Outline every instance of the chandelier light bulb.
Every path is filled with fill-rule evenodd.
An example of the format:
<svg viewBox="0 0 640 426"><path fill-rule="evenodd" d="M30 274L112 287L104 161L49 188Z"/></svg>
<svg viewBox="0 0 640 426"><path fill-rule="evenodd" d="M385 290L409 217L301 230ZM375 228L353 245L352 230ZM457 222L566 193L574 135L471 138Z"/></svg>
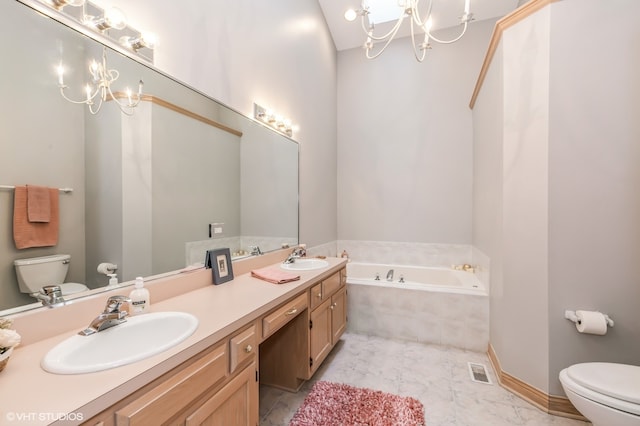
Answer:
<svg viewBox="0 0 640 426"><path fill-rule="evenodd" d="M63 86L64 84L63 76L64 74L64 67L61 62L56 68L57 73L58 77L58 82L59 86Z"/></svg>
<svg viewBox="0 0 640 426"><path fill-rule="evenodd" d="M353 9L349 9L344 13L344 17L347 21L351 22L355 20L357 16L357 12Z"/></svg>

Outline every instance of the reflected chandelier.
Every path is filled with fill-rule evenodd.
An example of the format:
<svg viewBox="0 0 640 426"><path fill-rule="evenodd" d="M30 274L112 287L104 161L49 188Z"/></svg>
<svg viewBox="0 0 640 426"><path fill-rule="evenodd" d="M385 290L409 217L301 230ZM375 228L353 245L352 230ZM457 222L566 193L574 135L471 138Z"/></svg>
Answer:
<svg viewBox="0 0 640 426"><path fill-rule="evenodd" d="M433 0L427 0L426 13L420 14L419 6L420 0L397 0L398 7L403 11L394 25L387 33L380 35L374 34L374 23L369 19L370 9L366 0L363 0L361 8L357 10L350 9L345 12L344 17L349 21L353 21L360 15L362 28L367 38L363 47L366 51L366 58L374 59L381 55L397 34L405 18L410 19L411 38L415 57L420 63L425 59L427 49L431 49L430 40L443 44L450 44L460 40L465 33L469 22L473 20L473 14L469 12L470 0L465 0L463 13L459 18L463 27L461 33L453 39L445 40L434 37L431 33ZM376 53L372 53L375 42L385 42ZM419 31L425 32L422 42L416 43L416 36L420 37Z"/></svg>
<svg viewBox="0 0 640 426"><path fill-rule="evenodd" d="M116 81L119 76L119 72L114 69L108 69L106 59L106 49L103 49L102 62L100 63L93 59L89 66L89 72L92 78L90 82L86 84L84 90L86 94L86 99L79 101L71 99L64 93L68 86L64 84L64 68L62 63L57 67L58 79L58 87L63 98L72 103L77 104L86 104L91 114L95 115L99 112L104 102L109 100L115 102L123 113L130 116L133 115L134 109L140 102L142 95L143 80L139 80L138 92L134 94L128 87L123 94L119 92L114 93L111 88L112 83ZM120 98L124 98L124 102L120 101Z"/></svg>

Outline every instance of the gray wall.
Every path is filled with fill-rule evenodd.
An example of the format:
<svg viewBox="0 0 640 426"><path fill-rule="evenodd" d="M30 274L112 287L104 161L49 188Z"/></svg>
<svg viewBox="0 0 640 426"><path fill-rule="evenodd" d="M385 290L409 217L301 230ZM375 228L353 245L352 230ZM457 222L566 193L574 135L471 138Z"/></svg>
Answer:
<svg viewBox="0 0 640 426"><path fill-rule="evenodd" d="M474 245L491 258L491 342L505 371L550 394L564 394L557 376L561 369L578 362L603 361L639 364L640 355L640 313L636 306L640 293L635 265L640 254L640 197L637 187L640 152L637 142L640 129L634 114L640 87L635 81L640 69L636 48L640 34L632 19L640 10L640 4L630 1L566 0L551 5L505 31L474 109ZM617 324L604 336L581 335L563 315L565 310L598 309L611 315ZM599 31L608 36L606 41L592 35L592 22L599 22Z"/></svg>
<svg viewBox="0 0 640 426"><path fill-rule="evenodd" d="M367 60L361 48L340 52L338 66L338 233L339 239L471 244L472 146L472 119L468 101L495 21L473 22L463 40L448 46L435 44L422 64L414 59L409 38L395 40L378 59Z"/></svg>
<svg viewBox="0 0 640 426"><path fill-rule="evenodd" d="M16 249L13 239L13 190L0 190L0 300L0 310L32 302L32 298L19 292L13 260L54 254L68 254L72 256L67 281L84 282L84 232L84 216L84 146L83 109L69 103L61 97L57 88L57 76L54 68L61 60L60 39L49 38L44 46L40 41L50 24L38 14L26 13L30 22L35 21L39 26L17 43L15 37L3 37L0 41L0 49L4 58L24 57L24 61L14 61L7 59L3 61L0 88L5 97L0 104L0 185L23 185L27 184L75 188L72 194L60 194L60 216L59 239L56 247ZM81 52L64 52L65 66L82 74L85 68ZM3 27L4 34L22 34L25 23L18 19L4 19ZM23 5L12 1L0 2L0 16L7 16L9 11L26 9ZM27 87L14 83L23 79L25 75L30 76L31 85ZM45 74L41 70L51 70L50 74ZM37 55L24 52L42 52ZM37 121L27 117L38 117Z"/></svg>
<svg viewBox="0 0 640 426"><path fill-rule="evenodd" d="M155 55L157 67L228 105L246 115L253 116L253 101L271 108L292 120L299 128L293 137L300 142L300 241L311 246L337 240L336 199L336 52L317 0L282 0L266 2L249 1L197 0L186 2L143 0L135 2L119 0L109 3L123 9L139 28L151 28L158 36L160 42Z"/></svg>
<svg viewBox="0 0 640 426"><path fill-rule="evenodd" d="M152 196L153 237L152 241L153 262L152 271L156 273L184 268L185 246L186 241L204 240L208 238L208 223L225 222L225 236L240 236L240 168L241 138L186 116L182 116L164 107L153 105L153 144L152 155L153 161ZM186 216L187 220L175 220Z"/></svg>
<svg viewBox="0 0 640 426"><path fill-rule="evenodd" d="M636 18L640 13L640 2L632 0L573 0L554 3L552 7L551 24L549 147L549 194L550 234L549 279L550 375L552 393L560 392L557 375L562 368L575 362L598 361L620 362L640 365L640 281L637 268L640 251L640 124L638 118L638 100L640 96L640 57L639 53L640 33ZM608 313L616 322L606 336L579 335L571 324L561 317L565 309L593 309ZM593 36L593 22L606 37Z"/></svg>

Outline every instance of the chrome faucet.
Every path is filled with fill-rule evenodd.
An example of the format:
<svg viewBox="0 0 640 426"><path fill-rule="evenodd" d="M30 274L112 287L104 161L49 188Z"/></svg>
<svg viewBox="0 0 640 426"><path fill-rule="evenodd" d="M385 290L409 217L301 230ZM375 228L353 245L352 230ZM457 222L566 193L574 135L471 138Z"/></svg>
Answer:
<svg viewBox="0 0 640 426"><path fill-rule="evenodd" d="M44 306L53 307L60 304L64 304L65 302L64 298L63 298L60 286L54 285L52 286L45 286L41 288L40 292L34 293L33 292L32 296L41 301Z"/></svg>
<svg viewBox="0 0 640 426"><path fill-rule="evenodd" d="M391 269L387 272L386 279L388 281L392 281L393 279L394 271L395 270Z"/></svg>
<svg viewBox="0 0 640 426"><path fill-rule="evenodd" d="M290 264L295 262L295 260L301 257L305 257L306 255L306 249L302 247L296 247L298 248L294 248L292 252L283 263L286 264Z"/></svg>
<svg viewBox="0 0 640 426"><path fill-rule="evenodd" d="M256 245L257 246L250 246L251 252L249 253L253 256L263 255L261 254L263 254L260 248Z"/></svg>
<svg viewBox="0 0 640 426"><path fill-rule="evenodd" d="M126 321L126 316L128 316L128 312L120 309L123 303L130 303L131 299L125 296L117 295L116 296L112 296L108 299L104 310L101 314L94 318L88 328L78 332L79 335L86 336L99 332L122 323Z"/></svg>

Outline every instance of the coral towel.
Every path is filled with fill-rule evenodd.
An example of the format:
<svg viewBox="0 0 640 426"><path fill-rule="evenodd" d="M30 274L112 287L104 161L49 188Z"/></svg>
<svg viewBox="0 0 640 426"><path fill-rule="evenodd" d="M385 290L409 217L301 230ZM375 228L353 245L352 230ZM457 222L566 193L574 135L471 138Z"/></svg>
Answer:
<svg viewBox="0 0 640 426"><path fill-rule="evenodd" d="M28 218L27 205L28 203L27 186L16 186L14 192L14 204L13 229L14 241L17 249L21 249L33 247L39 247L54 246L58 243L59 221L59 192L57 188L48 188L50 205L50 217L49 222L30 222Z"/></svg>
<svg viewBox="0 0 640 426"><path fill-rule="evenodd" d="M40 186L27 185L27 214L29 222L50 222L51 216L51 205L49 188Z"/></svg>
<svg viewBox="0 0 640 426"><path fill-rule="evenodd" d="M263 269L252 270L251 273L252 276L272 283L279 284L295 281L300 279L300 275L297 275L276 269L272 267L262 268Z"/></svg>

